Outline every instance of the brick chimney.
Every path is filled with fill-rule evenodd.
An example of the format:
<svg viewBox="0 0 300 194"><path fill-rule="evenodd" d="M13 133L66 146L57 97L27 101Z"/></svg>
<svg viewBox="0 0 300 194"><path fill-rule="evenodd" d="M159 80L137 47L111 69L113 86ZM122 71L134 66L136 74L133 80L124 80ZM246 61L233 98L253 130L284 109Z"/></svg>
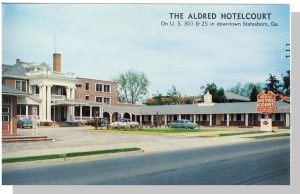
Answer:
<svg viewBox="0 0 300 194"><path fill-rule="evenodd" d="M20 59L16 59L16 63L17 65L20 64L21 60L20 62Z"/></svg>
<svg viewBox="0 0 300 194"><path fill-rule="evenodd" d="M61 54L55 53L53 55L53 71L60 72L61 72Z"/></svg>

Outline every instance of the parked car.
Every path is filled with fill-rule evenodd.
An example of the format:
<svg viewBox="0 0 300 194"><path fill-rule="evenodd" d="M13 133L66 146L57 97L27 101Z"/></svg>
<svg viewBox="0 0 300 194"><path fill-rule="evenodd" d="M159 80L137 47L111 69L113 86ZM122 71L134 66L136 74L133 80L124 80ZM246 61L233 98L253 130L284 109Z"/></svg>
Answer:
<svg viewBox="0 0 300 194"><path fill-rule="evenodd" d="M99 118L98 121L98 126L103 125L105 125L110 124L109 120L106 118ZM92 126L95 126L95 118L92 122Z"/></svg>
<svg viewBox="0 0 300 194"><path fill-rule="evenodd" d="M32 120L29 118L19 118L17 121L17 127L20 128L31 127L32 128L33 127Z"/></svg>
<svg viewBox="0 0 300 194"><path fill-rule="evenodd" d="M179 120L169 123L168 122L168 127L173 128L189 128L193 129L197 127L197 125L196 124L191 122L190 120L182 119L183 120Z"/></svg>
<svg viewBox="0 0 300 194"><path fill-rule="evenodd" d="M111 123L110 126L113 127L136 127L140 124L137 122L130 121L130 119L122 118L118 118L116 121Z"/></svg>

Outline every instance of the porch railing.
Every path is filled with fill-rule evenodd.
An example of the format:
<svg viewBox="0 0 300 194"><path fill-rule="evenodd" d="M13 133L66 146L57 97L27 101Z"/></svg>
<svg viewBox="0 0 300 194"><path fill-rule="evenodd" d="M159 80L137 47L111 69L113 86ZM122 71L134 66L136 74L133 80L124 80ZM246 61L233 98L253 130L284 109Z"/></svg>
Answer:
<svg viewBox="0 0 300 194"><path fill-rule="evenodd" d="M57 100L55 101L60 100L66 100L66 96L65 95L51 94L51 99L53 100Z"/></svg>

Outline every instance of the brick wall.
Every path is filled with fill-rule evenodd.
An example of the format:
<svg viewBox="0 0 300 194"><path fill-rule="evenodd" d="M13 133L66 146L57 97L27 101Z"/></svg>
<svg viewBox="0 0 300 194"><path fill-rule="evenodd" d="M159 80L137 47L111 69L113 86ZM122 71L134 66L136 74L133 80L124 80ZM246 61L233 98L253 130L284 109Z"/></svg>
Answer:
<svg viewBox="0 0 300 194"><path fill-rule="evenodd" d="M110 97L111 99L111 105L117 105L117 84L116 82L100 80L84 78L79 78L80 80L81 87L78 87L76 88L75 97L77 99L85 100L86 99L86 95L89 95L89 100L93 101L97 101L95 99L96 96L106 97ZM97 91L96 90L96 83L103 84L102 89L102 91L104 90L104 85L110 85L111 89L111 92L102 92ZM87 92L86 87L86 83L90 83L90 88Z"/></svg>
<svg viewBox="0 0 300 194"><path fill-rule="evenodd" d="M13 88L16 88L16 80L28 81L27 82L27 93L29 90L29 81L25 79L13 78L9 78L5 77L7 78L2 78L2 84L5 85L9 86Z"/></svg>

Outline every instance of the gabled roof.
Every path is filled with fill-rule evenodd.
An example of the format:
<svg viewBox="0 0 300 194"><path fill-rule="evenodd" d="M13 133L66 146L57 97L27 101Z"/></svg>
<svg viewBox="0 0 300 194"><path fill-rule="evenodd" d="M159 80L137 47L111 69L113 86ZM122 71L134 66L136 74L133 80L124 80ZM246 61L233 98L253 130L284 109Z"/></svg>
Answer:
<svg viewBox="0 0 300 194"><path fill-rule="evenodd" d="M27 93L23 91L21 91L6 85L2 85L2 94L15 95L27 95Z"/></svg>
<svg viewBox="0 0 300 194"><path fill-rule="evenodd" d="M226 95L227 100L244 101L248 102L251 100L247 97L246 97L230 92L225 92L225 97Z"/></svg>
<svg viewBox="0 0 300 194"><path fill-rule="evenodd" d="M24 67L22 64L15 64L17 65L12 65L11 67L7 69L2 72L2 77L9 77L20 78L27 79L27 77L26 73L28 72Z"/></svg>

